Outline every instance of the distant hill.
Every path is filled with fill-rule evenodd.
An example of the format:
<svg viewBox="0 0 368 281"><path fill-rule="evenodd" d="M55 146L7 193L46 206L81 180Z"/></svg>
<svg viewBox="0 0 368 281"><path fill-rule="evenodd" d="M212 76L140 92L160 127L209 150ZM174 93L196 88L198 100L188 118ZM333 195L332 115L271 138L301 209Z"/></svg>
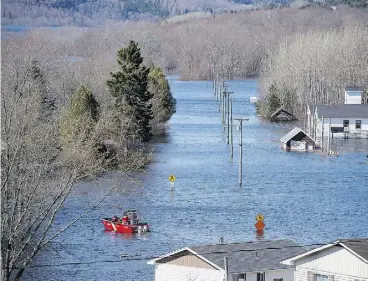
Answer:
<svg viewBox="0 0 368 281"><path fill-rule="evenodd" d="M33 25L70 25L91 26L98 25L107 20L144 20L153 21L177 15L182 15L194 12L219 13L228 11L228 12L265 7L272 8L291 5L295 0L7 0L2 0L2 24ZM303 5L330 5L344 4L356 7L368 7L368 0L323 0L316 2L312 0L296 0L299 4L299 1Z"/></svg>

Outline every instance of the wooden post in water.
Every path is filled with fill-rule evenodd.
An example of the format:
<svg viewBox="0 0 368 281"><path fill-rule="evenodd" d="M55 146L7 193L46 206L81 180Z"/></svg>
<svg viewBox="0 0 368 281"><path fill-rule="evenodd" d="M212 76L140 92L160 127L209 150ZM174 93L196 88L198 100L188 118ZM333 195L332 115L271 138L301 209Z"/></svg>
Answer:
<svg viewBox="0 0 368 281"><path fill-rule="evenodd" d="M234 120L236 120L240 121L239 129L240 133L239 138L239 154L240 152L239 159L239 185L242 185L242 161L243 155L242 148L243 144L242 139L242 128L243 120L248 121L249 119L242 118L238 118Z"/></svg>
<svg viewBox="0 0 368 281"><path fill-rule="evenodd" d="M218 92L219 110L219 112L221 112L222 104L222 96L221 95L222 87L220 84Z"/></svg>
<svg viewBox="0 0 368 281"><path fill-rule="evenodd" d="M226 104L225 100L226 94L226 85L223 89L222 94L222 123L225 127L225 118Z"/></svg>
<svg viewBox="0 0 368 281"><path fill-rule="evenodd" d="M231 158L233 158L233 122L232 107L233 109L232 102L232 98L230 101L230 126L231 142Z"/></svg>
<svg viewBox="0 0 368 281"><path fill-rule="evenodd" d="M323 152L324 149L324 117L322 114L322 125L321 140L321 148Z"/></svg>
<svg viewBox="0 0 368 281"><path fill-rule="evenodd" d="M225 281L228 281L228 258L226 255L224 258L224 272L225 270L224 275L225 275L224 278Z"/></svg>
<svg viewBox="0 0 368 281"><path fill-rule="evenodd" d="M217 72L216 74L214 73L213 74L213 90L215 97L216 95L216 88L217 84L216 86L217 80ZM214 72L214 69L213 71Z"/></svg>
<svg viewBox="0 0 368 281"><path fill-rule="evenodd" d="M330 142L331 126L331 118L329 118L328 134L328 138L327 149L327 154L331 153L330 152Z"/></svg>
<svg viewBox="0 0 368 281"><path fill-rule="evenodd" d="M227 102L227 144L231 143L230 142L230 95L234 92L226 92Z"/></svg>

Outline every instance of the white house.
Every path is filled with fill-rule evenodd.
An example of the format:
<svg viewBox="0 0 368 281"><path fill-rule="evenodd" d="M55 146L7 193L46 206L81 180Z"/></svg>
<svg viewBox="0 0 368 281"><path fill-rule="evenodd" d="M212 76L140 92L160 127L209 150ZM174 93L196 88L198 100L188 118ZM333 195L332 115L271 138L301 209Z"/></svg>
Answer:
<svg viewBox="0 0 368 281"><path fill-rule="evenodd" d="M368 138L368 99L367 95L363 90L363 88L351 87L345 87L345 103L343 104L328 105L324 104L316 105L308 105L307 116L308 128L307 133L319 144L323 144L323 141L329 137L362 138Z"/></svg>
<svg viewBox="0 0 368 281"><path fill-rule="evenodd" d="M281 264L284 259L306 252L304 248L289 240L277 240L273 241L262 241L238 243L209 245L189 247L184 248L147 262L150 264L155 264L155 281L251 281L293 281L294 275L294 267L289 265ZM225 266L225 256L227 259L227 266Z"/></svg>
<svg viewBox="0 0 368 281"><path fill-rule="evenodd" d="M363 239L350 239L340 240L323 246L286 260L281 263L295 266L294 279L296 281L368 281L368 238Z"/></svg>
<svg viewBox="0 0 368 281"><path fill-rule="evenodd" d="M364 89L360 87L346 87L345 90L344 103L347 104L360 104L367 103L366 97L364 100Z"/></svg>
<svg viewBox="0 0 368 281"><path fill-rule="evenodd" d="M364 138L368 137L368 104L338 104L336 105L321 105L309 106L308 111L308 133L316 140L317 144L322 142L322 137L326 140L330 132L330 137L340 137L353 138L358 137Z"/></svg>

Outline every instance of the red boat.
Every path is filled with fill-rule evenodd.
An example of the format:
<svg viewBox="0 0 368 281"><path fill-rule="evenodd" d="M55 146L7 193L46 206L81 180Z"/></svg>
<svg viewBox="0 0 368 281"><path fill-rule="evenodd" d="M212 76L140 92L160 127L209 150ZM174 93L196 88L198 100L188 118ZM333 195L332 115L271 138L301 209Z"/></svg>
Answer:
<svg viewBox="0 0 368 281"><path fill-rule="evenodd" d="M146 223L140 222L137 213L137 211L133 209L129 209L131 210L128 210L123 213L123 217L121 219L116 216L115 216L111 218L105 218L101 219L101 220L104 225L106 230L113 231L120 233L140 233L149 232L150 230L150 226Z"/></svg>

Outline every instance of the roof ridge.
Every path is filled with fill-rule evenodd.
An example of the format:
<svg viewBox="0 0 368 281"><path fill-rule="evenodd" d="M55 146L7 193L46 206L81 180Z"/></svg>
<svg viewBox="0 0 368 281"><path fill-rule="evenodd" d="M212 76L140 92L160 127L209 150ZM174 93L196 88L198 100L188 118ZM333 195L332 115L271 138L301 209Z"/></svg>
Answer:
<svg viewBox="0 0 368 281"><path fill-rule="evenodd" d="M209 244L193 245L188 246L188 248L195 247L211 246L234 245L246 244L259 243L272 242L289 241L294 243L295 244L296 244L293 240L285 238L285 239L266 240L253 240L241 242L220 243L213 244Z"/></svg>

